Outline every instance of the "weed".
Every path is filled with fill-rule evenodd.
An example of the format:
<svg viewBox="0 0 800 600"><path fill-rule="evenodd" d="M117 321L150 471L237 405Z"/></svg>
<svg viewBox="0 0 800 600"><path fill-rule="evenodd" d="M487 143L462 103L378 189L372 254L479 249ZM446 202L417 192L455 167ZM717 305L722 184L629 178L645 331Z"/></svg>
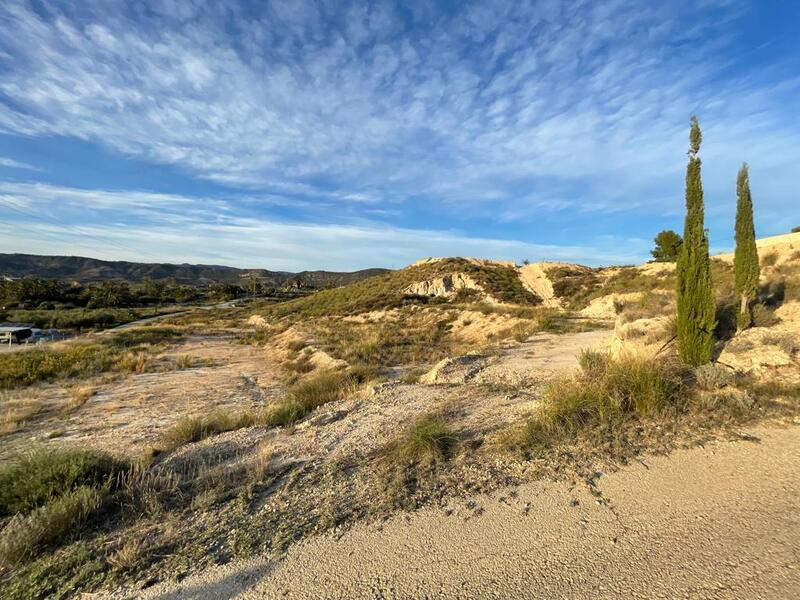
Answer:
<svg viewBox="0 0 800 600"><path fill-rule="evenodd" d="M69 399L67 405L68 409L75 409L82 406L93 396L97 393L97 389L91 385L76 385L71 388L69 394Z"/></svg>

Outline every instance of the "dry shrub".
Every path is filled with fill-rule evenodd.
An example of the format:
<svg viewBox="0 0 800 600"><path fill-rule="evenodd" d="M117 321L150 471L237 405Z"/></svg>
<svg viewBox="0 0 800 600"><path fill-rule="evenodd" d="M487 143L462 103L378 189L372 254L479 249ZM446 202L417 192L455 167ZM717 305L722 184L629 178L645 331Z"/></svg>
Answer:
<svg viewBox="0 0 800 600"><path fill-rule="evenodd" d="M127 570L137 565L149 547L149 539L145 536L141 536L135 535L124 540L113 553L110 554L107 560L110 565L120 570Z"/></svg>
<svg viewBox="0 0 800 600"><path fill-rule="evenodd" d="M695 382L700 389L707 391L715 391L734 384L735 380L735 374L728 368L719 364L706 364L694 369Z"/></svg>
<svg viewBox="0 0 800 600"><path fill-rule="evenodd" d="M778 347L789 355L791 355L800 352L800 339L790 333L785 332L781 333L771 333L764 336L762 340L765 344L777 346Z"/></svg>
<svg viewBox="0 0 800 600"><path fill-rule="evenodd" d="M182 418L166 431L161 440L159 448L164 451L168 451L183 445L196 442L214 435L250 426L256 423L256 418L253 412L240 412L232 413L219 410L206 416L194 416Z"/></svg>
<svg viewBox="0 0 800 600"><path fill-rule="evenodd" d="M116 369L122 372L129 373L136 373L141 374L147 372L150 366L150 359L146 352L129 352L124 354L115 364Z"/></svg>
<svg viewBox="0 0 800 600"><path fill-rule="evenodd" d="M628 419L661 414L682 404L684 391L684 373L681 367L668 361L629 356L616 359L607 354L585 351L580 358L582 369L578 374L555 377L545 388L543 397L535 412L521 425L514 426L501 433L498 440L502 447L525 454L547 448L590 428L615 424Z"/></svg>
<svg viewBox="0 0 800 600"><path fill-rule="evenodd" d="M770 327L778 323L779 319L775 315L773 310L761 304L756 304L752 309L752 324L756 327Z"/></svg>
<svg viewBox="0 0 800 600"><path fill-rule="evenodd" d="M766 254L761 257L761 268L774 266L777 262L778 256L776 252L771 252Z"/></svg>
<svg viewBox="0 0 800 600"><path fill-rule="evenodd" d="M93 385L77 385L70 388L70 393L67 408L74 409L81 407L93 396L97 393L97 389Z"/></svg>

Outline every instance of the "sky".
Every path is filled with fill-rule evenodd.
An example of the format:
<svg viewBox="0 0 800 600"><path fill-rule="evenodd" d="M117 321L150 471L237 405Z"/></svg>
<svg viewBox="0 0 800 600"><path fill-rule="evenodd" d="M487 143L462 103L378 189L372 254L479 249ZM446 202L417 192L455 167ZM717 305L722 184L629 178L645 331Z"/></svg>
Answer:
<svg viewBox="0 0 800 600"><path fill-rule="evenodd" d="M0 252L76 255L147 262L188 262L286 270L398 268L425 256L480 256L500 259L569 261L595 265L646 261L658 230L682 230L684 177L690 115L697 114L703 131L703 180L712 253L732 248L736 174L743 160L749 164L758 237L783 233L800 224L800 3L791 0L599 1L360 2L343 0L261 2L4 0L0 5Z"/></svg>

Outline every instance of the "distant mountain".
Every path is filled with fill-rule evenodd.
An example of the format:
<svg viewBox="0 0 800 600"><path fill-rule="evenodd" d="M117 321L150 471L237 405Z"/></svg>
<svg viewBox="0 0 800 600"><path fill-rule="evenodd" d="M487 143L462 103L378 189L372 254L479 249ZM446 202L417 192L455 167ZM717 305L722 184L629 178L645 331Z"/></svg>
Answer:
<svg viewBox="0 0 800 600"><path fill-rule="evenodd" d="M158 263L142 263L122 261L107 261L83 257L16 254L0 254L0 278L35 277L76 281L83 283L111 280L122 280L130 282L140 282L148 278L155 280L171 280L181 284L200 286L215 282L226 283L240 283L244 277L253 274L267 285L279 287L299 280L306 287L321 287L345 285L388 272L388 269L375 268L351 272L305 271L297 273L259 269L240 269L226 266Z"/></svg>

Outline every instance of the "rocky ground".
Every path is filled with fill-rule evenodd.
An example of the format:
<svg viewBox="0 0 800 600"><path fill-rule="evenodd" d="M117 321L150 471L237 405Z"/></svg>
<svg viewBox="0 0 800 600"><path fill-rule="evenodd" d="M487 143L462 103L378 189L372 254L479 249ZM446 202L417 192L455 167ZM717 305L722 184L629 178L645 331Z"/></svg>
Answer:
<svg viewBox="0 0 800 600"><path fill-rule="evenodd" d="M746 441L721 442L660 457L647 457L623 470L599 477L595 494L587 487L551 482L529 484L441 508L430 508L411 515L401 515L378 525L360 525L340 536L327 535L308 539L292 548L282 561L246 560L213 569L178 584L161 585L136 596L158 600L245 598L614 598L625 597L674 598L759 598L781 600L800 595L800 425L749 429Z"/></svg>

